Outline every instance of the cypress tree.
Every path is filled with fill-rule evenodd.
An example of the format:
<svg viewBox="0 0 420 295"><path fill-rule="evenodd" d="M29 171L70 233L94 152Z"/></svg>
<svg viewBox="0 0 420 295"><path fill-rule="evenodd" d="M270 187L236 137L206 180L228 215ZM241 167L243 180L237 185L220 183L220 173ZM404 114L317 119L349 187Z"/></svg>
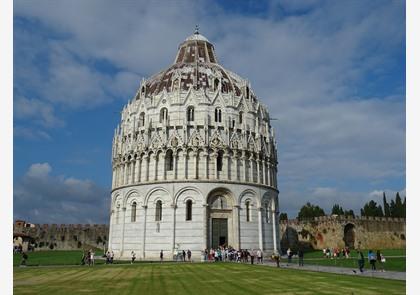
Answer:
<svg viewBox="0 0 420 295"><path fill-rule="evenodd" d="M385 192L383 192L383 200L384 212L384 216L386 217L390 217L391 215L390 208L389 204L388 204L386 199Z"/></svg>

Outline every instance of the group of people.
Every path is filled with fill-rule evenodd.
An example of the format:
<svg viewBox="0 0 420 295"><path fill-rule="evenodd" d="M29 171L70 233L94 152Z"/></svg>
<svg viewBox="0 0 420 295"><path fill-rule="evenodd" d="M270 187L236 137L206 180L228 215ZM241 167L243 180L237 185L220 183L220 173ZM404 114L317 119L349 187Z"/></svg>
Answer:
<svg viewBox="0 0 420 295"><path fill-rule="evenodd" d="M299 248L297 252L299 260L299 266L303 266L303 264L304 252L302 248ZM287 262L287 266L292 263L292 258L294 254L290 247L288 248L286 252L287 257L288 261Z"/></svg>
<svg viewBox="0 0 420 295"><path fill-rule="evenodd" d="M348 259L350 256L350 249L347 247L345 247L341 249L339 248L324 248L323 251L323 257L326 258L331 258L331 259L343 257L344 259L344 257Z"/></svg>
<svg viewBox="0 0 420 295"><path fill-rule="evenodd" d="M113 251L109 252L111 251L107 251L106 256L106 264L113 264L114 257L114 253Z"/></svg>
<svg viewBox="0 0 420 295"><path fill-rule="evenodd" d="M81 261L81 265L85 265L92 266L94 265L94 258L95 252L91 249L87 252L83 251L83 253Z"/></svg>
<svg viewBox="0 0 420 295"><path fill-rule="evenodd" d="M263 253L259 248L258 250L252 249L249 252L248 249L241 249L237 250L230 246L220 246L215 249L211 248L210 250L206 249L202 252L203 260L213 262L221 262L219 261L225 262L227 261L232 262L236 262L249 263L254 264L255 257L257 259L257 263L263 264Z"/></svg>
<svg viewBox="0 0 420 295"><path fill-rule="evenodd" d="M371 250L368 250L368 258L367 256L372 271L376 271L377 269L376 263L378 262L378 270L382 271L383 273L385 270L385 265L386 259L380 250L377 250L375 255L375 252ZM360 272L363 272L365 260L363 253L361 250L357 250L358 256L358 264Z"/></svg>
<svg viewBox="0 0 420 295"><path fill-rule="evenodd" d="M173 260L175 261L192 262L191 258L192 254L192 252L188 249L187 251L183 250L175 250ZM163 258L163 252L161 249L160 255L160 259L162 262Z"/></svg>

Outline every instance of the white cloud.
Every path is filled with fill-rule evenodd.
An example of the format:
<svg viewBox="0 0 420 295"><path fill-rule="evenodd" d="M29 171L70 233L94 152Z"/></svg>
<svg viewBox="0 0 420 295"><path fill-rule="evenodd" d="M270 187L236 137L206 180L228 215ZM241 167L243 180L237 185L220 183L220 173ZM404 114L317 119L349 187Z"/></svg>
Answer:
<svg viewBox="0 0 420 295"><path fill-rule="evenodd" d="M14 15L38 20L48 29L60 35L39 40L34 36L18 31L23 45L20 49L27 57L29 66L16 75L38 92L47 105L71 107L75 109L98 106L120 98L126 101L132 97L142 76L149 76L168 66L175 56L177 45L191 33L196 23L200 24L201 30L215 46L217 56L223 65L250 80L257 94L269 108L271 116L279 120L271 122L276 129L278 145L280 202L284 209L294 210L309 199L316 201L323 188L330 199L324 197L325 206L336 200L347 206L361 206L374 188L387 187L390 180L401 180L405 178L405 96L403 79L396 79L395 85L388 85L387 80L401 61L395 56L403 47L405 40L405 3L397 1L295 1L270 1L272 12L265 16L230 14L210 1L189 2L185 1L170 2L148 1L123 5L113 2L79 1L39 2L14 1ZM45 74L33 61L40 51L49 54ZM98 60L108 63L115 69L113 74L105 73L94 65ZM348 189L353 182L364 183L361 189ZM287 15L301 10L303 14Z"/></svg>
<svg viewBox="0 0 420 295"><path fill-rule="evenodd" d="M14 101L14 114L15 118L28 121L34 121L42 126L47 127L59 127L63 125L63 121L56 117L53 106L38 99L29 99L22 96L17 96Z"/></svg>
<svg viewBox="0 0 420 295"><path fill-rule="evenodd" d="M80 223L93 221L99 223L106 223L108 218L109 198L107 189L99 187L92 181L52 174L52 166L48 163L34 163L28 169L23 177L15 182L14 187L14 218L21 218L36 223Z"/></svg>

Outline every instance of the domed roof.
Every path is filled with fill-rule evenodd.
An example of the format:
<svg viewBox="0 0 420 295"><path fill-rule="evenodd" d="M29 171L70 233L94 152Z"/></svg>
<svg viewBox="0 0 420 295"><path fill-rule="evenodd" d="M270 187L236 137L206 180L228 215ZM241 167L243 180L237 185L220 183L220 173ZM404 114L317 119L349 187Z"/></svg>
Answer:
<svg viewBox="0 0 420 295"><path fill-rule="evenodd" d="M186 38L179 46L174 63L168 68L156 74L145 81L145 87L144 91L146 96L158 94L164 90L171 92L176 89L187 91L192 87L197 90L199 89L215 91L219 90L223 93L232 93L237 96L241 96L242 92L247 91L247 95L253 96L252 92L245 90L248 85L247 81L239 76L227 70L218 63L214 48L207 38L202 35L196 30L194 34Z"/></svg>

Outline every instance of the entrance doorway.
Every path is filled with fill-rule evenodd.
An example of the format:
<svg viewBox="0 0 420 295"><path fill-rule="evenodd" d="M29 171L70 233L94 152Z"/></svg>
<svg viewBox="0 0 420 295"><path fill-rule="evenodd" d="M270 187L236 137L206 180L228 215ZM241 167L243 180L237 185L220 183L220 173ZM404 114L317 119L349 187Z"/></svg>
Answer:
<svg viewBox="0 0 420 295"><path fill-rule="evenodd" d="M355 226L352 224L350 223L346 225L344 229L344 237L343 239L345 243L345 246L350 248L353 249L354 249L355 239Z"/></svg>
<svg viewBox="0 0 420 295"><path fill-rule="evenodd" d="M211 241L212 241L211 245L213 249L214 249L221 245L228 245L228 219L226 218L212 218L212 237Z"/></svg>

